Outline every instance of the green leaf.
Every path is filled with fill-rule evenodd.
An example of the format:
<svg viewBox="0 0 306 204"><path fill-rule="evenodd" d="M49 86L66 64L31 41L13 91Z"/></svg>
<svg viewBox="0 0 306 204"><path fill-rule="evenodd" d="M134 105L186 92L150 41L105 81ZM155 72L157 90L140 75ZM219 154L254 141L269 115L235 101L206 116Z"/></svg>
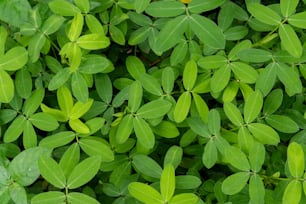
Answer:
<svg viewBox="0 0 306 204"><path fill-rule="evenodd" d="M85 124L79 119L70 119L69 122L69 126L70 126L72 130L76 131L78 133L85 134L89 134L90 132L90 131L89 127Z"/></svg>
<svg viewBox="0 0 306 204"><path fill-rule="evenodd" d="M201 184L202 183L200 179L200 178L197 177L192 175L180 175L175 177L176 185L176 189L194 189L198 188Z"/></svg>
<svg viewBox="0 0 306 204"><path fill-rule="evenodd" d="M43 47L46 42L47 39L46 36L41 33L36 33L31 39L28 46L28 53L32 63L37 62L40 56L40 53Z"/></svg>
<svg viewBox="0 0 306 204"><path fill-rule="evenodd" d="M39 157L43 155L47 155L51 153L50 150L42 147L33 147L35 148L30 148L23 151L15 157L14 158L11 162L9 168L9 172L12 178L19 184L23 186L28 186L35 182L38 178L40 176L40 172L38 166L38 161Z"/></svg>
<svg viewBox="0 0 306 204"><path fill-rule="evenodd" d="M255 83L258 76L258 74L256 70L251 66L245 63L239 62L232 62L234 63L230 63L230 67L233 72L238 80L241 82L246 83L251 83L249 84Z"/></svg>
<svg viewBox="0 0 306 204"><path fill-rule="evenodd" d="M247 126L250 131L255 138L261 143L264 144L277 145L280 141L280 139L278 133L273 129L271 127L261 123L252 123Z"/></svg>
<svg viewBox="0 0 306 204"><path fill-rule="evenodd" d="M177 168L178 167L182 160L183 153L183 149L181 147L173 145L173 146L170 147L167 152L164 159L164 167L169 164L170 164L175 168Z"/></svg>
<svg viewBox="0 0 306 204"><path fill-rule="evenodd" d="M176 1L162 1L158 2L154 2L150 3L148 7L145 9L146 13L154 17L175 17L185 12L185 6L183 3Z"/></svg>
<svg viewBox="0 0 306 204"><path fill-rule="evenodd" d="M301 42L299 38L294 30L290 25L286 24L282 24L279 28L279 34L283 48L287 51L294 57L298 58L302 56L303 50Z"/></svg>
<svg viewBox="0 0 306 204"><path fill-rule="evenodd" d="M253 203L264 203L265 193L265 187L263 182L261 178L256 174L255 174L251 176L249 182L249 189L250 201Z"/></svg>
<svg viewBox="0 0 306 204"><path fill-rule="evenodd" d="M56 75L52 77L52 78L48 85L48 89L51 91L59 89L59 87L63 86L68 80L70 77L70 73L71 75L69 68L64 68L66 69L62 69L56 73Z"/></svg>
<svg viewBox="0 0 306 204"><path fill-rule="evenodd" d="M273 113L279 109L279 108L282 104L283 100L283 94L282 89L275 89L267 96L264 103L263 112L264 114L269 115Z"/></svg>
<svg viewBox="0 0 306 204"><path fill-rule="evenodd" d="M183 84L185 89L189 91L191 91L194 86L195 83L197 78L197 65L195 61L193 60L191 60L186 63L183 74Z"/></svg>
<svg viewBox="0 0 306 204"><path fill-rule="evenodd" d="M63 171L56 161L48 156L47 155L45 156L41 156L38 161L38 165L40 172L44 179L45 179L54 186L58 188L62 189L65 187L66 183L66 179Z"/></svg>
<svg viewBox="0 0 306 204"><path fill-rule="evenodd" d="M204 152L202 156L202 161L205 166L205 167L209 169L215 165L218 159L218 154L216 146L213 140L211 138L206 144L204 148Z"/></svg>
<svg viewBox="0 0 306 204"><path fill-rule="evenodd" d="M280 9L283 16L287 18L288 17L295 13L296 7L298 6L299 0L280 0Z"/></svg>
<svg viewBox="0 0 306 204"><path fill-rule="evenodd" d="M161 88L161 86L158 80L154 77L148 74L144 73L145 74L141 74L139 80L141 83L144 89L150 93L155 95L160 96L164 93L163 92Z"/></svg>
<svg viewBox="0 0 306 204"><path fill-rule="evenodd" d="M77 119L84 115L91 107L94 101L93 99L89 99L87 102L83 103L79 101L76 102L72 108L70 114L70 119Z"/></svg>
<svg viewBox="0 0 306 204"><path fill-rule="evenodd" d="M61 110L68 115L70 114L71 110L73 107L73 99L70 90L65 86L61 86L57 91L57 98L58 104Z"/></svg>
<svg viewBox="0 0 306 204"><path fill-rule="evenodd" d="M70 189L74 189L79 187L85 184L91 180L98 172L100 167L100 163L101 163L100 157L96 156L92 156L85 159L75 166L73 170L71 172L67 179L67 187Z"/></svg>
<svg viewBox="0 0 306 204"><path fill-rule="evenodd" d="M245 102L244 109L244 119L246 123L250 123L254 121L257 118L261 111L263 104L263 97L260 91L258 90L255 91L249 95Z"/></svg>
<svg viewBox="0 0 306 204"><path fill-rule="evenodd" d="M224 103L224 111L226 115L233 124L237 126L242 126L244 124L242 116L240 111L239 110L234 104L230 103Z"/></svg>
<svg viewBox="0 0 306 204"><path fill-rule="evenodd" d="M179 136L180 134L179 130L178 129L174 123L164 120L166 121L162 121L157 125L153 127L151 127L154 133L165 138L175 138Z"/></svg>
<svg viewBox="0 0 306 204"><path fill-rule="evenodd" d="M17 91L18 95L22 97L22 98L26 98L30 97L32 89L32 81L31 74L26 69L22 69L16 72L15 81L16 93Z"/></svg>
<svg viewBox="0 0 306 204"><path fill-rule="evenodd" d="M265 148L262 144L255 142L254 142L251 147L249 153L249 159L252 171L257 172L259 172L260 171L265 160Z"/></svg>
<svg viewBox="0 0 306 204"><path fill-rule="evenodd" d="M40 88L42 89L36 89L32 94L25 102L23 106L22 112L27 116L30 116L36 112L43 100L45 95L45 93L44 89Z"/></svg>
<svg viewBox="0 0 306 204"><path fill-rule="evenodd" d="M185 120L189 112L190 107L191 103L191 96L190 92L183 92L178 99L178 100L175 106L174 111L174 118L175 122L179 123Z"/></svg>
<svg viewBox="0 0 306 204"><path fill-rule="evenodd" d="M25 0L20 0L12 1L8 0L4 0L0 2L0 17L1 21L7 22L8 24L16 27L16 28L20 26L22 24L27 22L29 18L29 14L31 10L31 6L29 2Z"/></svg>
<svg viewBox="0 0 306 204"><path fill-rule="evenodd" d="M209 138L211 137L211 133L210 133L208 128L206 124L200 119L202 118L192 117L190 118L188 118L188 124L192 131L199 135L200 136L204 137L205 138Z"/></svg>
<svg viewBox="0 0 306 204"><path fill-rule="evenodd" d="M120 29L116 26L112 24L110 24L109 29L110 35L113 41L119 44L120 45L125 45L125 35L122 31L121 29Z"/></svg>
<svg viewBox="0 0 306 204"><path fill-rule="evenodd" d="M102 162L109 162L114 160L114 154L110 147L106 144L100 141L90 137L85 137L87 138L82 138L79 142L81 148L84 152L90 156L100 156Z"/></svg>
<svg viewBox="0 0 306 204"><path fill-rule="evenodd" d="M202 120L202 121L207 122L208 114L209 110L208 106L204 100L200 95L196 94L193 93L193 100L196 107L197 111L199 115Z"/></svg>
<svg viewBox="0 0 306 204"><path fill-rule="evenodd" d="M3 139L5 143L9 143L14 141L18 139L18 138L21 134L23 131L26 124L26 119L23 115L19 115L10 125L5 132L4 135Z"/></svg>
<svg viewBox="0 0 306 204"><path fill-rule="evenodd" d="M99 34L95 33L93 34L87 34L82 36L76 41L77 45L84 49L90 50L94 50L107 48L110 44L110 39L103 34Z"/></svg>
<svg viewBox="0 0 306 204"><path fill-rule="evenodd" d="M9 109L4 109L4 108L0 110L0 125L2 125L7 123L11 121L16 117L17 113L15 110Z"/></svg>
<svg viewBox="0 0 306 204"><path fill-rule="evenodd" d="M39 146L41 146L49 148L56 148L62 146L63 146L70 143L75 137L76 136L74 132L70 131L61 131L61 132L54 134L44 138L40 141Z"/></svg>
<svg viewBox="0 0 306 204"><path fill-rule="evenodd" d="M27 63L28 59L28 53L26 49L23 47L18 46L14 47L5 53L5 55L1 56L0 57L0 69L6 70L9 71L14 71L20 69Z"/></svg>
<svg viewBox="0 0 306 204"><path fill-rule="evenodd" d="M150 157L141 154L137 154L133 156L133 158L132 162L136 169L137 170L142 174L153 178L160 179L162 173L162 169L158 163Z"/></svg>
<svg viewBox="0 0 306 204"><path fill-rule="evenodd" d="M116 132L116 141L120 144L122 144L126 142L132 132L133 128L133 117L130 113L129 115L124 116L122 120L121 120Z"/></svg>
<svg viewBox="0 0 306 204"><path fill-rule="evenodd" d="M217 49L223 49L225 46L225 41L224 36L221 30L213 21L208 18L196 14L192 14L189 18L189 25L192 30L201 41L205 44L212 48Z"/></svg>
<svg viewBox="0 0 306 204"><path fill-rule="evenodd" d="M293 142L289 144L287 151L287 160L290 173L293 177L298 178L302 177L303 175L305 166L304 165L304 153L303 149L301 145L295 142Z"/></svg>
<svg viewBox="0 0 306 204"><path fill-rule="evenodd" d="M199 199L195 194L191 193L180 193L182 194L175 195L171 200L169 203L170 204L196 204L199 200Z"/></svg>
<svg viewBox="0 0 306 204"><path fill-rule="evenodd" d="M215 69L220 67L226 64L227 64L227 58L221 55L212 55L208 56L202 57L198 60L198 65L203 68L206 69Z"/></svg>
<svg viewBox="0 0 306 204"><path fill-rule="evenodd" d="M113 91L112 82L110 78L107 74L98 74L96 75L95 76L95 85L97 92L99 96L104 102L109 103L111 102L113 95Z"/></svg>
<svg viewBox="0 0 306 204"><path fill-rule="evenodd" d="M262 92L263 96L266 96L272 89L275 83L277 74L277 70L275 64L276 63L269 63L259 75L256 81L255 85L255 89L259 89Z"/></svg>
<svg viewBox="0 0 306 204"><path fill-rule="evenodd" d="M245 154L239 149L237 147L231 146L225 150L225 157L228 162L233 166L238 169L244 171L249 171L250 169L250 165L248 160Z"/></svg>
<svg viewBox="0 0 306 204"><path fill-rule="evenodd" d="M281 16L273 10L270 8L259 3L249 3L247 7L248 11L257 19L262 22L269 25L274 25L276 26L280 24L281 22Z"/></svg>
<svg viewBox="0 0 306 204"><path fill-rule="evenodd" d="M207 1L197 0L193 0L188 4L188 8L190 12L195 13L200 13L212 10L222 5L225 1L226 0L213 0Z"/></svg>
<svg viewBox="0 0 306 204"><path fill-rule="evenodd" d="M105 33L104 30L103 26L102 25L98 19L93 15L89 14L88 13L85 17L86 24L88 28L91 32L92 33L101 33L99 34Z"/></svg>
<svg viewBox="0 0 306 204"><path fill-rule="evenodd" d="M172 105L169 101L161 99L157 99L149 102L145 104L139 108L136 114L141 117L145 119L153 119L162 117L166 114L167 114L170 109Z"/></svg>
<svg viewBox="0 0 306 204"><path fill-rule="evenodd" d="M76 41L79 37L83 29L84 19L82 14L80 13L76 13L73 18L68 32L67 35L67 36L71 42L72 42Z"/></svg>
<svg viewBox="0 0 306 204"><path fill-rule="evenodd" d="M78 71L82 73L89 74L103 73L111 64L111 63L106 57L98 55L91 54L86 57L86 60L81 63L79 69L78 67Z"/></svg>
<svg viewBox="0 0 306 204"><path fill-rule="evenodd" d="M248 33L249 31L247 27L238 25L239 26L234 26L230 28L224 32L224 36L227 41L235 41L243 39Z"/></svg>
<svg viewBox="0 0 306 204"><path fill-rule="evenodd" d="M129 73L134 79L139 80L142 74L146 73L146 71L145 67L143 63L140 59L135 56L128 56L126 59L126 66Z"/></svg>
<svg viewBox="0 0 306 204"><path fill-rule="evenodd" d="M87 82L86 81L84 77L78 72L74 72L72 75L71 82L72 92L73 94L78 100L79 101L84 103L88 101L88 95L89 95Z"/></svg>
<svg viewBox="0 0 306 204"><path fill-rule="evenodd" d="M130 86L128 102L128 106L131 112L136 112L139 108L142 101L143 92L141 84L139 81L134 81Z"/></svg>
<svg viewBox="0 0 306 204"><path fill-rule="evenodd" d="M211 79L211 91L216 93L220 92L226 87L230 80L231 74L231 70L229 66L230 65L224 65L215 72Z"/></svg>
<svg viewBox="0 0 306 204"><path fill-rule="evenodd" d="M270 115L265 118L265 119L268 124L277 130L284 133L296 133L299 129L299 127L296 122L289 117L284 115Z"/></svg>
<svg viewBox="0 0 306 204"><path fill-rule="evenodd" d="M175 171L174 167L170 164L169 164L165 166L162 172L160 180L160 187L161 195L164 201L165 202L169 202L173 195L174 195L175 187Z"/></svg>
<svg viewBox="0 0 306 204"><path fill-rule="evenodd" d="M36 133L32 124L29 120L27 120L25 126L24 125L23 138L23 144L25 148L26 149L30 148L38 146L37 145L37 137Z"/></svg>
<svg viewBox="0 0 306 204"><path fill-rule="evenodd" d="M221 129L221 120L220 115L217 109L213 109L209 111L208 116L208 128L210 132L211 133L215 135L219 133Z"/></svg>
<svg viewBox="0 0 306 204"><path fill-rule="evenodd" d="M8 103L13 99L14 95L14 83L12 79L9 74L5 71L1 69L0 70L0 102L4 103Z"/></svg>
<svg viewBox="0 0 306 204"><path fill-rule="evenodd" d="M177 44L182 37L183 34L186 30L188 17L184 15L182 15L170 20L169 20L166 24L161 30L157 37L156 41L155 42L154 51L158 53L161 53L171 48Z"/></svg>
<svg viewBox="0 0 306 204"><path fill-rule="evenodd" d="M185 59L188 52L188 43L185 41L181 41L183 42L178 43L174 49L173 50L170 57L170 63L173 67L174 66L180 63Z"/></svg>
<svg viewBox="0 0 306 204"><path fill-rule="evenodd" d="M48 5L52 12L54 12L56 14L63 16L73 16L78 13L80 13L80 9L69 2L64 0L54 0L50 2L49 1Z"/></svg>
<svg viewBox="0 0 306 204"><path fill-rule="evenodd" d="M23 204L27 204L27 196L25 188L19 185L20 184L14 184L16 185L12 185L9 189L10 194L11 198L14 203Z"/></svg>
<svg viewBox="0 0 306 204"><path fill-rule="evenodd" d="M67 197L67 201L72 204L85 204L83 203L90 204L99 204L101 203L97 201L97 200L90 196L83 193L76 192L73 192L69 193Z"/></svg>
<svg viewBox="0 0 306 204"><path fill-rule="evenodd" d="M58 128L59 126L59 125L55 118L46 113L40 112L41 113L37 113L31 116L30 115L29 122L30 120L32 124L39 129L45 131L52 131Z"/></svg>
<svg viewBox="0 0 306 204"><path fill-rule="evenodd" d="M3 56L5 52L6 46L5 46L8 35L8 33L7 28L6 28L2 26L0 26L0 39L3 39L0 42L0 56Z"/></svg>
<svg viewBox="0 0 306 204"><path fill-rule="evenodd" d="M64 193L63 192L55 191L48 191L50 192L39 193L41 194L36 194L31 200L31 204L40 204L42 203L47 204L64 203L66 199L66 197Z"/></svg>
<svg viewBox="0 0 306 204"><path fill-rule="evenodd" d="M59 30L63 23L64 23L65 19L64 17L57 15L51 15L44 23L41 29L43 33L46 33L44 34L48 35L55 33L58 29Z"/></svg>
<svg viewBox="0 0 306 204"><path fill-rule="evenodd" d="M233 174L227 177L226 178L223 182L222 185L222 192L228 195L233 195L241 191L247 183L248 180L250 175L248 172L240 172Z"/></svg>
<svg viewBox="0 0 306 204"><path fill-rule="evenodd" d="M90 8L90 4L89 0L74 0L74 2L76 5L82 12L87 14L89 12Z"/></svg>
<svg viewBox="0 0 306 204"><path fill-rule="evenodd" d="M165 67L167 68L163 69L162 74L162 81L161 83L164 90L167 94L170 94L172 92L174 85L175 78L173 69L170 67Z"/></svg>
<svg viewBox="0 0 306 204"><path fill-rule="evenodd" d="M152 187L146 184L141 183L137 182L133 182L128 185L128 187L129 193L138 200L144 203L153 204L163 204L164 202L159 192Z"/></svg>
<svg viewBox="0 0 306 204"><path fill-rule="evenodd" d="M64 172L66 178L70 175L74 167L78 164L80 157L80 149L78 144L76 143L71 144L68 148L64 153L60 160L59 164L61 168Z"/></svg>
<svg viewBox="0 0 306 204"><path fill-rule="evenodd" d="M306 11L302 12L289 16L288 20L289 24L295 27L299 28L306 29L306 12L304 12Z"/></svg>
<svg viewBox="0 0 306 204"><path fill-rule="evenodd" d="M261 49L251 48L247 48L249 49L244 49L238 52L237 55L239 59L243 61L250 62L258 63L270 61L272 58L272 54L268 51Z"/></svg>
<svg viewBox="0 0 306 204"><path fill-rule="evenodd" d="M129 38L128 43L130 45L136 45L141 43L145 41L148 37L150 33L151 29L150 27L142 27L136 30L137 31L132 32ZM140 0L142 1L144 0Z"/></svg>
<svg viewBox="0 0 306 204"><path fill-rule="evenodd" d="M139 117L135 117L133 120L133 126L138 142L139 142L145 147L148 149L152 149L154 147L155 143L155 137L148 123L143 119Z"/></svg>
<svg viewBox="0 0 306 204"><path fill-rule="evenodd" d="M282 198L282 202L285 203L295 204L299 204L301 199L302 193L302 186L300 181L296 180L292 180L288 185L286 188Z"/></svg>
<svg viewBox="0 0 306 204"><path fill-rule="evenodd" d="M134 23L138 25L143 27L148 26L152 24L152 22L151 18L145 15L141 14L140 14L133 12L131 12L131 11L126 14L128 15L130 20ZM141 1L144 2L146 1ZM136 0L138 1L140 0Z"/></svg>

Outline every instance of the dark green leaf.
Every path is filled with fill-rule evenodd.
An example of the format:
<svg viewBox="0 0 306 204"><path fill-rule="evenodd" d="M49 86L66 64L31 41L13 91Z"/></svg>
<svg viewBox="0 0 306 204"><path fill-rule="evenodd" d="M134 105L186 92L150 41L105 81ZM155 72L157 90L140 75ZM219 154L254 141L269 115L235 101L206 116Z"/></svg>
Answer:
<svg viewBox="0 0 306 204"><path fill-rule="evenodd" d="M5 71L1 69L0 70L0 102L4 103L8 103L13 99L14 95L14 83L12 79L9 74Z"/></svg>
<svg viewBox="0 0 306 204"><path fill-rule="evenodd" d="M138 142L144 146L145 148L150 149L154 147L155 143L155 137L148 123L143 119L139 117L135 117L133 120L133 125L134 129Z"/></svg>
<svg viewBox="0 0 306 204"><path fill-rule="evenodd" d="M183 153L183 149L181 147L177 146L171 146L168 150L165 156L164 161L164 166L169 165L167 164L171 164L174 168L177 168L181 162L182 160Z"/></svg>
<svg viewBox="0 0 306 204"><path fill-rule="evenodd" d="M135 81L130 85L129 94L128 102L128 106L131 112L136 112L139 108L142 101L143 90L142 89L141 83L139 81Z"/></svg>
<svg viewBox="0 0 306 204"><path fill-rule="evenodd" d="M126 66L129 73L134 79L139 80L141 75L147 72L144 65L142 61L138 58L134 56L128 56L126 59Z"/></svg>
<svg viewBox="0 0 306 204"><path fill-rule="evenodd" d="M56 74L51 80L48 85L48 88L50 91L58 89L60 87L66 83L70 77L70 73L71 75L69 68L64 68L66 69L62 69L56 73Z"/></svg>
<svg viewBox="0 0 306 204"><path fill-rule="evenodd" d="M96 75L95 76L95 85L97 92L99 96L104 102L109 103L111 102L113 95L113 91L112 82L108 75L106 74L98 74Z"/></svg>
<svg viewBox="0 0 306 204"><path fill-rule="evenodd" d="M273 87L275 83L277 74L277 70L274 62L266 66L262 72L261 71L256 81L255 88L258 89L262 92L263 96L265 96L270 92Z"/></svg>
<svg viewBox="0 0 306 204"><path fill-rule="evenodd" d="M32 81L31 74L25 69L21 69L16 73L15 80L16 91L22 98L26 98L30 97L32 89Z"/></svg>
<svg viewBox="0 0 306 204"><path fill-rule="evenodd" d="M238 58L243 61L250 62L258 63L265 62L271 60L272 56L272 54L268 51L262 49L250 48L248 49L244 49L237 53Z"/></svg>
<svg viewBox="0 0 306 204"><path fill-rule="evenodd" d="M18 27L22 24L27 22L29 18L29 13L31 10L31 6L27 0L20 0L14 1L8 0L4 0L0 2L0 17L1 21L7 22L9 24L13 26Z"/></svg>
<svg viewBox="0 0 306 204"><path fill-rule="evenodd" d="M279 109L283 101L283 93L281 89L275 89L267 96L265 100L263 109L263 113L269 115L273 113Z"/></svg>

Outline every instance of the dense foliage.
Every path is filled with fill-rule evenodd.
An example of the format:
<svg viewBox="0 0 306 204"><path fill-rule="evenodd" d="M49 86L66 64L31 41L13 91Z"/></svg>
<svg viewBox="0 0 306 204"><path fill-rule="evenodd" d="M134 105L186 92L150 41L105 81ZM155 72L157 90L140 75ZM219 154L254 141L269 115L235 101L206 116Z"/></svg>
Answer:
<svg viewBox="0 0 306 204"><path fill-rule="evenodd" d="M306 1L292 0L269 1L251 0L151 0L0 0L0 204L7 204L97 204L195 204L212 203L291 204L306 203L306 182L305 165L306 139L305 85L306 73Z"/></svg>

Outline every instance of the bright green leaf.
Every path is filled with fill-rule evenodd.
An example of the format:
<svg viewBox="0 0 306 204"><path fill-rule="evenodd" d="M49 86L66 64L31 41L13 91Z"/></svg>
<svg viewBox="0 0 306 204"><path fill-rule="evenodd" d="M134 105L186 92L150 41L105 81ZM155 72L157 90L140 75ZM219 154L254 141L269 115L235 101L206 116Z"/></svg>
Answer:
<svg viewBox="0 0 306 204"><path fill-rule="evenodd" d="M252 134L260 143L265 144L276 145L279 143L280 139L278 133L273 129L269 126L261 123L252 123L247 126L250 131Z"/></svg>
<svg viewBox="0 0 306 204"><path fill-rule="evenodd" d="M32 124L39 129L45 131L52 131L56 129L59 125L55 118L46 113L40 112L35 114L31 116L30 115L29 122L30 120Z"/></svg>
<svg viewBox="0 0 306 204"><path fill-rule="evenodd" d="M298 178L303 176L305 166L304 165L304 152L302 146L295 142L293 142L289 144L287 151L287 160L290 173L293 177Z"/></svg>
<svg viewBox="0 0 306 204"><path fill-rule="evenodd" d="M248 180L250 175L249 174L248 172L239 172L234 174L233 174L227 177L226 178L223 182L222 185L222 192L228 195L233 195L241 191L247 183Z"/></svg>
<svg viewBox="0 0 306 204"><path fill-rule="evenodd" d="M288 185L286 188L282 198L282 202L285 203L295 204L299 204L301 199L302 193L302 186L300 181L296 180L292 180Z"/></svg>
<svg viewBox="0 0 306 204"><path fill-rule="evenodd" d="M47 204L64 203L66 199L66 197L64 193L63 192L55 191L48 191L50 192L39 193L41 194L36 194L31 200L31 204L43 204L41 203Z"/></svg>
<svg viewBox="0 0 306 204"><path fill-rule="evenodd" d="M174 109L174 118L175 122L179 123L185 120L189 112L190 107L191 103L191 96L190 92L185 92L181 94L180 97L179 97Z"/></svg>

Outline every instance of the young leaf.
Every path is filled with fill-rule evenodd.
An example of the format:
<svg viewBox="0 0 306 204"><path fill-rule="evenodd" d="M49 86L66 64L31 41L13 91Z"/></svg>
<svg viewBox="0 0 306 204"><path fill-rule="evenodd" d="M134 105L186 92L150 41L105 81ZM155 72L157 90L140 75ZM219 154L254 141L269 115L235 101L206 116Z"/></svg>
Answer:
<svg viewBox="0 0 306 204"><path fill-rule="evenodd" d="M69 115L73 106L73 99L70 90L65 86L61 86L57 91L57 98L58 104L61 110L68 115Z"/></svg>
<svg viewBox="0 0 306 204"><path fill-rule="evenodd" d="M254 203L264 203L265 193L265 187L263 182L261 178L256 174L255 174L251 176L249 182L249 189L250 201Z"/></svg>
<svg viewBox="0 0 306 204"><path fill-rule="evenodd" d="M168 150L165 156L164 161L164 168L167 165L171 164L174 168L177 168L181 162L182 160L183 153L183 149L181 147L177 146L171 146Z"/></svg>
<svg viewBox="0 0 306 204"><path fill-rule="evenodd" d="M137 139L142 145L148 149L152 149L154 147L155 141L155 137L148 123L143 119L139 117L135 117L134 119L133 117L133 128L134 128Z"/></svg>
<svg viewBox="0 0 306 204"><path fill-rule="evenodd" d="M196 204L199 200L199 199L195 194L191 193L182 193L177 195L176 195L170 200L169 204Z"/></svg>
<svg viewBox="0 0 306 204"><path fill-rule="evenodd" d="M141 117L145 119L153 119L163 117L170 109L172 105L169 101L160 99L158 99L149 102L139 108L136 114Z"/></svg>
<svg viewBox="0 0 306 204"><path fill-rule="evenodd" d="M159 192L149 185L138 182L133 182L128 185L128 187L129 193L138 200L144 203L157 204L163 204L164 202Z"/></svg>
<svg viewBox="0 0 306 204"><path fill-rule="evenodd" d="M72 192L68 194L67 199L68 202L74 204L85 204L83 203L90 204L99 204L101 203L97 201L97 200L90 196L83 193L76 192Z"/></svg>
<svg viewBox="0 0 306 204"><path fill-rule="evenodd" d="M78 133L85 134L89 134L90 132L90 131L89 127L85 124L79 119L70 119L69 121L69 125L71 128L73 130Z"/></svg>
<svg viewBox="0 0 306 204"><path fill-rule="evenodd" d="M171 164L169 164L164 167L164 168L161 175L160 182L161 195L164 201L165 202L169 202L173 195L175 190L175 170Z"/></svg>
<svg viewBox="0 0 306 204"><path fill-rule="evenodd" d="M233 124L237 126L242 126L243 122L244 124L243 119L241 113L239 110L234 104L230 103L224 103L224 111L226 115Z"/></svg>
<svg viewBox="0 0 306 204"><path fill-rule="evenodd" d="M58 188L62 189L65 187L66 183L66 179L63 171L59 165L57 164L55 160L46 155L47 156L41 156L38 161L38 165L41 175L50 183L54 186Z"/></svg>
<svg viewBox="0 0 306 204"><path fill-rule="evenodd" d="M185 92L181 94L175 106L174 111L174 118L175 122L179 123L185 120L189 112L189 111L191 104L191 96L190 92Z"/></svg>
<svg viewBox="0 0 306 204"><path fill-rule="evenodd" d="M247 183L248 180L250 175L248 172L240 172L233 174L227 177L226 178L223 182L222 185L222 192L228 195L233 195L241 191Z"/></svg>
<svg viewBox="0 0 306 204"><path fill-rule="evenodd" d="M59 125L58 123L53 117L46 113L40 112L29 117L29 120L33 125L41 130L46 131L52 131L56 129Z"/></svg>
<svg viewBox="0 0 306 204"><path fill-rule="evenodd" d="M110 162L114 160L114 154L110 147L104 143L95 139L90 137L85 137L87 138L81 138L83 139L79 140L79 144L81 148L84 152L90 156L100 156L102 162Z"/></svg>
<svg viewBox="0 0 306 204"><path fill-rule="evenodd" d="M293 177L298 178L303 176L305 166L304 165L304 152L302 148L302 146L295 142L293 142L289 144L287 151L287 160L290 173Z"/></svg>
<svg viewBox="0 0 306 204"><path fill-rule="evenodd" d="M12 79L9 74L5 71L1 69L0 70L0 102L4 103L8 103L13 99L14 95L14 83Z"/></svg>
<svg viewBox="0 0 306 204"><path fill-rule="evenodd" d="M27 63L28 59L28 53L26 49L23 47L17 46L15 47L14 47L5 53L5 55L1 56L0 57L0 69L8 71L14 71L20 69Z"/></svg>
<svg viewBox="0 0 306 204"><path fill-rule="evenodd" d="M77 119L81 117L83 115L89 110L92 105L94 100L93 99L89 99L87 102L83 103L79 101L76 102L71 110L70 115L70 119Z"/></svg>
<svg viewBox="0 0 306 204"><path fill-rule="evenodd" d="M61 131L61 132L54 134L44 138L40 141L39 146L41 146L49 148L56 148L62 146L63 146L69 143L74 139L76 135L74 132L70 131Z"/></svg>
<svg viewBox="0 0 306 204"><path fill-rule="evenodd" d="M261 123L252 123L247 126L250 131L252 134L260 143L265 144L276 145L279 143L280 139L278 133L273 129L269 126Z"/></svg>
<svg viewBox="0 0 306 204"><path fill-rule="evenodd" d="M101 161L100 157L96 156L92 156L85 159L75 166L73 170L71 172L67 179L67 187L70 189L74 189L79 187L85 184L91 180L97 173L99 170Z"/></svg>
<svg viewBox="0 0 306 204"><path fill-rule="evenodd" d="M148 7L145 9L146 13L154 17L175 17L185 12L185 5L180 2L176 1L164 1L166 2L161 1L159 2L154 2L150 3Z"/></svg>
<svg viewBox="0 0 306 204"><path fill-rule="evenodd" d="M282 15L287 18L288 17L295 13L296 8L299 2L299 0L280 0L280 7Z"/></svg>
<svg viewBox="0 0 306 204"><path fill-rule="evenodd" d="M246 99L244 107L244 119L246 123L250 123L253 122L260 113L263 105L263 97L260 91L258 90L255 91L249 95L250 96Z"/></svg>
<svg viewBox="0 0 306 204"><path fill-rule="evenodd" d="M126 142L132 132L133 128L133 117L130 113L129 115L124 116L122 120L121 120L116 132L116 141L120 144L122 144Z"/></svg>
<svg viewBox="0 0 306 204"><path fill-rule="evenodd" d="M103 34L92 33L94 34L87 34L82 36L76 41L77 45L84 49L90 50L94 50L107 48L110 44L110 39Z"/></svg>
<svg viewBox="0 0 306 204"><path fill-rule="evenodd" d="M47 204L64 203L66 199L66 197L64 193L63 192L55 191L48 191L50 192L45 192L38 194L35 195L31 200L31 204L40 204L42 203Z"/></svg>
<svg viewBox="0 0 306 204"><path fill-rule="evenodd" d="M63 16L73 16L78 13L80 13L80 9L69 2L64 0L54 0L50 2L49 1L48 5L52 12L54 12L56 14Z"/></svg>
<svg viewBox="0 0 306 204"><path fill-rule="evenodd" d="M215 49L223 49L225 45L225 41L224 36L221 30L213 21L208 18L196 14L192 14L190 17L189 21L189 25L198 38L205 44Z"/></svg>
<svg viewBox="0 0 306 204"><path fill-rule="evenodd" d="M246 156L241 150L236 147L231 146L225 150L225 155L226 159L231 165L240 170L245 171L249 171L250 169L250 165L248 160Z"/></svg>
<svg viewBox="0 0 306 204"><path fill-rule="evenodd" d="M26 119L23 115L19 115L10 125L7 129L4 134L3 140L5 143L9 143L14 141L18 139L18 138L21 134L23 131L26 124Z"/></svg>
<svg viewBox="0 0 306 204"><path fill-rule="evenodd" d="M280 24L281 22L281 17L275 11L268 7L258 3L249 3L247 7L248 11L257 19L262 22L269 25L274 25L276 26Z"/></svg>
<svg viewBox="0 0 306 204"><path fill-rule="evenodd" d="M138 171L142 174L150 177L158 179L160 178L162 173L162 169L158 163L150 157L141 154L137 154L133 156L133 158L132 162L136 169Z"/></svg>
<svg viewBox="0 0 306 204"><path fill-rule="evenodd" d="M281 41L282 45L286 51L287 51L294 57L298 58L302 56L303 50L301 42L299 38L294 30L290 25L286 24L282 24L279 28L279 34Z"/></svg>
<svg viewBox="0 0 306 204"><path fill-rule="evenodd" d="M297 123L289 117L284 115L269 115L269 116L265 118L266 122L271 126L277 130L284 133L296 133L299 129L299 127Z"/></svg>
<svg viewBox="0 0 306 204"><path fill-rule="evenodd" d="M150 93L155 95L160 96L164 93L163 92L161 88L160 84L157 79L152 76L148 74L144 73L145 74L141 74L139 80L141 83L144 89Z"/></svg>
<svg viewBox="0 0 306 204"><path fill-rule="evenodd" d="M136 112L139 108L142 101L142 97L143 93L141 92L143 92L141 84L139 81L134 81L130 86L128 102L128 106L131 112Z"/></svg>
<svg viewBox="0 0 306 204"><path fill-rule="evenodd" d="M185 89L189 91L191 91L194 86L195 83L197 78L197 65L195 61L193 60L191 60L186 63L183 74L183 84Z"/></svg>
<svg viewBox="0 0 306 204"><path fill-rule="evenodd" d="M282 198L282 202L285 203L295 204L299 204L301 199L302 193L302 186L300 181L296 180L292 180L288 185L286 188Z"/></svg>
<svg viewBox="0 0 306 204"><path fill-rule="evenodd" d="M218 159L218 154L216 146L213 140L211 138L206 144L204 148L204 152L202 156L202 161L205 166L205 167L209 169L215 165Z"/></svg>

